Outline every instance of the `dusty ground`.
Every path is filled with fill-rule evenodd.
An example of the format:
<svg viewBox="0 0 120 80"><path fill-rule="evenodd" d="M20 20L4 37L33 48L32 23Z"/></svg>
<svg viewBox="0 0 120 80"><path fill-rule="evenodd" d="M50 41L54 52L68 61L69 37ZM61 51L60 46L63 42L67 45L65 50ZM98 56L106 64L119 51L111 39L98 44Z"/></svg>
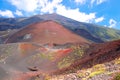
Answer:
<svg viewBox="0 0 120 80"><path fill-rule="evenodd" d="M0 46L0 79L3 80L97 80L110 80L113 78L113 74L117 72L120 72L120 41L118 40L119 41L108 42L100 44L78 44L54 45L49 44L43 45L35 43L20 43L2 44Z"/></svg>

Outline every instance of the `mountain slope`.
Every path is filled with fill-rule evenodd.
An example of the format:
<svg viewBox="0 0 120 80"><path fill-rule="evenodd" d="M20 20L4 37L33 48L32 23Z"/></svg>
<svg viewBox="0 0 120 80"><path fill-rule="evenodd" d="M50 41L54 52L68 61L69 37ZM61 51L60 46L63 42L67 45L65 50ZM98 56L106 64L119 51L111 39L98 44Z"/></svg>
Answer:
<svg viewBox="0 0 120 80"><path fill-rule="evenodd" d="M120 73L120 40L115 41L109 42L108 42L100 44L91 44L90 43L89 48L87 48L84 54L81 59L79 59L69 66L70 67L64 68L55 72L54 74L61 74L63 75L58 75L53 77L53 80L57 78L59 79L57 80L63 79L61 80L66 80L66 78L69 79L73 79L73 78L77 80L99 80L97 79L102 80L117 80L115 79L114 79L115 73Z"/></svg>
<svg viewBox="0 0 120 80"><path fill-rule="evenodd" d="M120 39L120 31L118 30L113 29L97 25L93 24L92 24L81 22L76 21L69 18L67 18L63 16L56 14L47 14L43 15L39 15L33 16L27 19L28 22L29 20L30 19L35 18L39 18L43 20L51 20L56 21L60 23L67 28L78 34L82 36L83 35L76 32L74 31L78 29L83 29L87 32L93 35L91 36L94 37L95 40L99 39L98 42L106 41ZM26 20L25 20L21 22L26 22ZM37 19L36 19L36 21L40 21ZM85 38L87 37L86 35ZM97 42L96 40L95 42ZM95 39L96 38L98 39Z"/></svg>
<svg viewBox="0 0 120 80"><path fill-rule="evenodd" d="M26 27L15 33L7 39L6 43L10 43L21 42L37 42L41 44L53 43L58 44L73 43L90 43L87 40L77 35L65 28L63 26L56 22L50 20L48 21L41 22L35 23L34 23Z"/></svg>
<svg viewBox="0 0 120 80"><path fill-rule="evenodd" d="M0 26L0 30L14 29L18 28L16 29L24 27L33 23L47 20L52 20L58 22L64 26L65 27L69 29L77 34L81 35L79 36L84 36L82 37L86 38L91 41L95 42L99 42L108 41L120 39L120 31L118 30L113 29L105 27L92 24L80 22L73 20L69 18L67 18L63 16L56 14L47 14L43 15L36 15L31 17L25 18L21 18L13 19L15 18L9 19L10 18L3 20L5 19L0 19L0 23L4 23L3 22L7 24L10 23L8 24L12 24L12 27L11 25L5 26L4 25ZM79 34L80 32L76 32L76 31L81 30L81 29L90 34L90 37L89 35ZM14 20L13 21L13 22L10 21Z"/></svg>
<svg viewBox="0 0 120 80"><path fill-rule="evenodd" d="M47 80L45 79L49 78L49 80L68 80L72 79L81 80L85 79L88 80L98 80L96 79L108 80L112 78L112 74L117 73L115 72L120 72L120 47L120 40L117 41L109 42L108 42L100 44L68 44L60 45L52 46L52 47L48 45L41 45L37 43L19 43L1 44L0 47L0 79L3 80L9 79L14 80L30 80L28 79L37 80L35 79L42 80Z"/></svg>

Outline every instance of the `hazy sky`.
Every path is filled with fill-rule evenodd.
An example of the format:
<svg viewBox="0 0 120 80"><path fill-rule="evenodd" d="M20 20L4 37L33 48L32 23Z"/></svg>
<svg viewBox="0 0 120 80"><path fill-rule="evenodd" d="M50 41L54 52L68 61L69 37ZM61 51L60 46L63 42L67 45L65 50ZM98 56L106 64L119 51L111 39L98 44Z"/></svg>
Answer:
<svg viewBox="0 0 120 80"><path fill-rule="evenodd" d="M73 19L79 21L84 22L93 23L105 26L112 28L115 28L120 29L120 0L0 0L0 17L23 17L30 16L38 14L43 14L56 13Z"/></svg>

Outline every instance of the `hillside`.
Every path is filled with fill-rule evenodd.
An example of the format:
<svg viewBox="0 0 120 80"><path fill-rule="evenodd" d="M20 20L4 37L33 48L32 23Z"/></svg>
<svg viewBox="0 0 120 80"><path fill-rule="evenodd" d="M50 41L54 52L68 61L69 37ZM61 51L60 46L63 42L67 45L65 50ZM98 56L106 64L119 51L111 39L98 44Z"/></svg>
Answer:
<svg viewBox="0 0 120 80"><path fill-rule="evenodd" d="M25 18L0 18L0 52L0 80L120 80L120 40L115 40L120 38L120 31L118 30L113 29L96 25L80 22L55 14L46 14L44 15L36 15L31 17Z"/></svg>
<svg viewBox="0 0 120 80"><path fill-rule="evenodd" d="M52 20L57 22L61 24L65 27L69 29L79 35L93 42L97 42L97 43L99 42L100 43L104 41L108 41L120 39L120 31L118 30L117 30L110 28L105 27L96 25L94 24L85 23L76 21L65 17L57 14L47 14L43 15L36 15L31 17L25 18L9 18L11 19L7 18L5 19L1 18L0 21L1 27L0 25L0 30L15 29L19 29L23 27L27 26L33 23L47 20ZM82 31L82 34L83 33L87 33L86 32L90 35L87 35L81 34L81 32L79 32L80 30L84 30L85 32Z"/></svg>
<svg viewBox="0 0 120 80"><path fill-rule="evenodd" d="M19 43L1 44L0 47L0 79L3 80L9 79L14 80L60 80L67 80L71 79L75 80L84 80L82 79L89 80L95 80L99 79L106 80L112 80L114 77L116 73L120 72L120 40L116 41L110 42L108 42L100 44L75 44L65 44L59 45L61 44L50 46L52 45L47 44L41 45L37 43Z"/></svg>
<svg viewBox="0 0 120 80"><path fill-rule="evenodd" d="M51 43L51 44L53 43L58 44L73 43L89 43L89 41L88 41L82 37L81 37L76 34L75 34L69 30L63 27L63 26L56 22L49 20L50 21L46 21L34 23L22 29L15 33L7 39L5 43L9 43L22 42L36 42L40 44L46 44Z"/></svg>

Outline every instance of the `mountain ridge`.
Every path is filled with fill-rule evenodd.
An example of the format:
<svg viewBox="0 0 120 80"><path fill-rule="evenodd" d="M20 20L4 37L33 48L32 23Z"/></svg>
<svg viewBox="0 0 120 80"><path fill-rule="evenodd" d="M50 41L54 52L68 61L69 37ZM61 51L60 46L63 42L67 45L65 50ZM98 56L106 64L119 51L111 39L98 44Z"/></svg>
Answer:
<svg viewBox="0 0 120 80"><path fill-rule="evenodd" d="M44 21L47 20L52 20L57 22L61 24L68 29L79 35L84 37L85 38L86 38L91 41L94 42L100 43L106 41L110 41L120 39L120 30L111 29L111 28L104 27L89 23L80 22L73 20L69 18L67 18L63 16L56 14L46 14L42 15L36 15L31 17L25 18L21 18L13 19L15 18L7 19L7 18L4 20L3 20L5 24L6 21L6 25L8 23L13 25L14 26L9 25L11 26L7 25L7 26L2 25L0 26L0 30L15 29L19 29L33 23L38 22ZM75 31L80 29L84 30L92 36L89 39L87 35L78 34L81 32L77 32ZM2 23L1 17L0 19L0 23Z"/></svg>
<svg viewBox="0 0 120 80"><path fill-rule="evenodd" d="M4 31L0 31L0 42L2 39L7 43L3 44L0 44L0 79L3 80L9 80L7 79L16 80L69 80L73 79L78 80L115 80L113 76L120 72L120 40L109 41L109 40L118 38L119 40L119 30L110 29L102 27L97 26L93 24L84 23L75 21L55 14L47 15L47 14L43 16L36 15L29 18L23 18L25 19L20 18L16 20L9 19L5 19L4 24L2 21L1 24L3 23L5 26L13 25L10 30ZM7 21L7 24L5 24L5 21ZM104 42L105 39L108 42ZM16 28L17 29L12 29L12 28Z"/></svg>
<svg viewBox="0 0 120 80"><path fill-rule="evenodd" d="M23 28L22 29L15 33L7 39L6 43L10 43L21 42L37 42L41 44L53 43L58 44L73 43L73 42L77 43L81 42L79 43L90 43L87 40L72 32L64 27L60 24L56 22L51 20L46 20L48 21L37 22L29 25Z"/></svg>

